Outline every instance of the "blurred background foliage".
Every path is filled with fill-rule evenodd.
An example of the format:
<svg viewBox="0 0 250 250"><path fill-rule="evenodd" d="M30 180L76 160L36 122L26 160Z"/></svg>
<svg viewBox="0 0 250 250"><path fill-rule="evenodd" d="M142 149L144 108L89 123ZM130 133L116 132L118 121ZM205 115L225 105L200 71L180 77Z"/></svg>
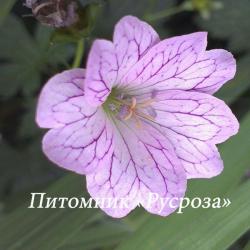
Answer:
<svg viewBox="0 0 250 250"><path fill-rule="evenodd" d="M21 0L1 0L0 5L0 158L0 250L21 249L27 250L40 249L59 249L72 250L106 249L181 250L187 249L212 250L236 249L250 250L250 175L250 111L250 0L184 0L81 0L78 5L79 23L71 27L57 29L40 24L34 17L30 17L31 10L25 7ZM237 74L234 80L224 86L216 95L227 102L240 120L241 126L240 133L219 147L225 164L225 171L219 176L210 180L190 180L187 197L229 197L232 203L231 207L220 209L186 209L182 215L174 214L166 218L150 215L139 207L123 220L117 220L107 217L99 209L26 209L30 198L30 193L43 191L53 196L87 196L83 177L68 173L56 167L46 159L41 151L41 139L44 132L36 126L34 120L36 104L39 91L48 78L60 71L79 65L84 67L89 47L95 38L111 38L114 25L125 14L135 15L151 23L163 38L203 30L209 31L209 48L223 48L231 51L237 59Z"/></svg>

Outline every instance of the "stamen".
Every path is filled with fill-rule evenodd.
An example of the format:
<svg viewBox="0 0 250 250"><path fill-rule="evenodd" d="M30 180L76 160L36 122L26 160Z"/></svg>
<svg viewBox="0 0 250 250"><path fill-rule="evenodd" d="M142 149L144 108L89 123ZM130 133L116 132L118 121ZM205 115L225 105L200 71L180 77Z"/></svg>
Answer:
<svg viewBox="0 0 250 250"><path fill-rule="evenodd" d="M129 107L129 113L123 118L125 121L131 118L134 112L134 110L136 106L136 104L137 102L135 97L132 97L131 101L132 101L131 105Z"/></svg>
<svg viewBox="0 0 250 250"><path fill-rule="evenodd" d="M135 97L131 96L128 96L121 94L120 95L112 98L109 100L111 101L108 106L109 110L110 110L116 115L117 119L121 120L126 121L132 118L135 120L135 124L138 129L142 129L143 123L142 124L142 119L153 121L155 120L156 114L154 111L153 107L150 105L155 101L154 97L152 97L146 100L138 102L138 101Z"/></svg>
<svg viewBox="0 0 250 250"><path fill-rule="evenodd" d="M135 97L132 97L132 103L130 107L132 109L134 109L136 106L137 102Z"/></svg>
<svg viewBox="0 0 250 250"><path fill-rule="evenodd" d="M138 129L142 129L142 124L140 119L136 116L135 117L136 122L136 126Z"/></svg>
<svg viewBox="0 0 250 250"><path fill-rule="evenodd" d="M143 118L144 118L151 121L155 121L154 117L150 115L144 113L138 112L140 113L136 112L137 115L142 117Z"/></svg>
<svg viewBox="0 0 250 250"><path fill-rule="evenodd" d="M132 113L130 109L127 105L121 105L118 110L119 110L118 115L117 113L117 118L122 120L126 119L126 120L130 118L132 114L130 113Z"/></svg>
<svg viewBox="0 0 250 250"><path fill-rule="evenodd" d="M155 100L154 99L150 99L148 100L147 100L141 103L138 103L137 106L142 108L150 106Z"/></svg>
<svg viewBox="0 0 250 250"><path fill-rule="evenodd" d="M131 118L133 114L133 110L130 109L128 115L123 118L124 121L125 119L125 121L130 119Z"/></svg>

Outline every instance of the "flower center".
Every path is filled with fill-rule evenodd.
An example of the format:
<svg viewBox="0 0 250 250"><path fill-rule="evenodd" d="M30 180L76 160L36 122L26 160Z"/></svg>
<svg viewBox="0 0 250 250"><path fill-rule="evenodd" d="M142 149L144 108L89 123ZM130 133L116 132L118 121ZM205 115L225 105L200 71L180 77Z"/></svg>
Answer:
<svg viewBox="0 0 250 250"><path fill-rule="evenodd" d="M120 93L116 90L112 90L111 94L110 95L104 104L104 110L119 120L121 120L126 121L131 119L135 119L137 128L141 128L142 126L141 120L144 119L151 121L154 121L155 117L156 117L156 113L151 104L155 101L152 94L152 97L144 99L145 100L140 100L133 96L122 94L118 94Z"/></svg>

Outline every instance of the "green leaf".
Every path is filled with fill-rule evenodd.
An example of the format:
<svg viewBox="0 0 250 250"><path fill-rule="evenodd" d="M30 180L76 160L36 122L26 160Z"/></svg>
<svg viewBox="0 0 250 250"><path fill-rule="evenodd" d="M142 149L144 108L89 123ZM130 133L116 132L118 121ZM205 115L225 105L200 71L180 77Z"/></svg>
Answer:
<svg viewBox="0 0 250 250"><path fill-rule="evenodd" d="M16 0L1 0L0 7L0 26L1 26L5 18L6 18L14 4L15 4Z"/></svg>
<svg viewBox="0 0 250 250"><path fill-rule="evenodd" d="M217 250L227 249L230 245L250 228L250 208L249 210L250 204L249 194L250 186L250 181L245 184L237 188L226 197L231 201L231 205L227 208L215 209L209 209L203 216L199 216L193 223L187 225L186 230L193 232L187 236L182 238L182 240L176 242L175 247L170 249L184 249L186 248L192 250L201 249L208 250L212 249Z"/></svg>
<svg viewBox="0 0 250 250"><path fill-rule="evenodd" d="M244 250L250 250L250 240L248 243L244 248Z"/></svg>
<svg viewBox="0 0 250 250"><path fill-rule="evenodd" d="M216 94L218 98L222 99L228 103L232 103L241 95L247 90L250 88L250 73L249 69L250 61L250 56L248 53L247 55L237 61L237 70L235 78L229 82L224 85Z"/></svg>
<svg viewBox="0 0 250 250"><path fill-rule="evenodd" d="M35 33L35 37L33 37L29 34L21 20L14 16L10 16L5 20L4 24L0 29L1 36L0 43L0 47L5 49L0 49L0 58L3 62L0 68L1 81L0 84L0 92L2 96L10 96L17 92L21 88L26 95L30 95L40 87L42 73L50 74L54 73L61 64L66 64L68 58L72 56L72 50L65 45L51 45L50 43L51 29L39 26L38 27Z"/></svg>
<svg viewBox="0 0 250 250"><path fill-rule="evenodd" d="M223 39L228 39L230 48L236 51L242 51L245 49L250 49L250 42L246 42L250 40L250 25L249 27L250 19L249 11L250 7L250 1L248 0L234 1L236 0L220 0L223 4L223 8L219 10L213 11L211 17L207 20L200 18L197 21L200 26L204 29L212 33L215 37Z"/></svg>
<svg viewBox="0 0 250 250"><path fill-rule="evenodd" d="M125 224L118 221L114 221L109 218L97 223L93 224L93 225L82 230L77 234L73 236L71 240L68 241L64 246L59 249L62 250L74 250L81 249L84 245L84 250L89 250L93 249L106 248L110 249L110 248L118 243L132 233L132 229Z"/></svg>
<svg viewBox="0 0 250 250"><path fill-rule="evenodd" d="M34 66L34 65L23 64L15 62L11 63L6 63L0 67L1 82L0 83L0 90L1 96L6 97L10 96L16 93L19 89L24 89L25 93L31 94L35 90L37 89L39 85L41 80L40 75L37 71L38 71Z"/></svg>
<svg viewBox="0 0 250 250"><path fill-rule="evenodd" d="M0 145L0 157L2 164L1 162L0 169L1 173L2 173L0 177L0 191L1 189L0 195L2 199L3 193L3 191L10 180L12 176L16 174L15 172L15 168L12 167L15 166L18 161L19 163L21 159L21 155L13 149L8 145L2 142L2 138L1 140Z"/></svg>
<svg viewBox="0 0 250 250"><path fill-rule="evenodd" d="M195 209L190 207L185 209L183 214L173 214L165 219L160 217L151 216L129 239L123 242L118 249L131 249L129 250L138 249L150 250L165 249L177 250L184 249L193 249L194 239L192 235L200 236L194 240L200 240L206 242L210 240L209 230L211 230L210 226L214 223L214 227L221 222L224 213L222 225L227 218L228 223L233 223L231 227L226 227L231 237L224 241L226 237L226 231L224 230L225 235L221 239L217 238L216 244L220 246L224 244L223 248L214 248L209 245L203 245L197 249L208 249L221 250L226 249L226 245L230 244L246 231L246 226L249 226L249 219L247 225L241 223L237 227L233 227L236 222L233 218L228 216L226 208L220 210L210 209ZM221 175L215 178L206 180L189 180L188 191L186 195L191 199L194 197L214 197L218 196L223 197L232 197L232 203L235 202L230 213L234 214L235 210L240 206L244 206L244 211L249 204L245 196L238 187L246 170L250 164L249 152L250 144L250 139L247 135L250 130L250 112L242 123L240 131L237 135L225 143L221 148L221 153L225 168ZM182 240L188 241L190 236L193 240L191 244L180 247ZM249 214L239 211L244 214L242 218L236 217L239 219L248 218ZM214 220L208 224L208 220L214 213ZM212 231L213 237L216 237L217 231ZM198 231L203 231L202 238ZM244 199L246 203L242 203ZM203 230L207 230L205 234ZM219 219L217 216L221 216Z"/></svg>
<svg viewBox="0 0 250 250"><path fill-rule="evenodd" d="M17 250L26 250L27 246L31 249L73 249L81 244L85 244L89 247L86 249L93 249L101 243L108 246L115 244L121 239L131 232L131 229L122 222L112 220L103 216L99 209L52 209L27 209L31 196L27 195L26 199L27 203L22 207L16 210L1 221L0 228L0 233L1 237L0 244L0 249ZM81 176L71 174L58 181L45 191L48 197L84 197L88 199L88 194L83 191L84 183ZM94 237L98 234L99 239L98 243Z"/></svg>
<svg viewBox="0 0 250 250"><path fill-rule="evenodd" d="M52 67L56 68L57 65L64 65L66 68L68 65L67 60L73 56L74 52L74 46L63 44L54 44L51 42L51 38L53 33L53 29L46 27L42 25L38 25L37 30L36 28L35 40L37 48L39 51L39 56L43 64L44 70L44 71L49 69L48 68L52 66Z"/></svg>
<svg viewBox="0 0 250 250"><path fill-rule="evenodd" d="M115 25L119 19L126 15L133 15L142 18L147 14L156 12L160 10L169 8L174 5L175 1L173 0L163 1L165 0L136 0L138 1L130 0L109 0L103 5L103 9L102 14L98 16L97 22L96 29L94 34L98 34L97 37L111 37L113 33L113 29ZM162 20L158 23L154 23L154 28L156 28L159 33L165 38L168 34L166 30L162 28Z"/></svg>
<svg viewBox="0 0 250 250"><path fill-rule="evenodd" d="M38 126L35 121L35 115L36 111L37 99L35 98L27 98L26 103L26 110L24 114L22 116L22 122L20 127L19 134L22 137L33 137L41 132L40 128Z"/></svg>
<svg viewBox="0 0 250 250"><path fill-rule="evenodd" d="M61 242L71 235L72 231L78 229L77 224L78 222L78 226L84 226L89 218L94 214L94 210L90 209L86 209L85 211L75 209L71 210L65 209L28 209L28 203L23 207L18 209L1 222L0 229L1 238L0 245L0 249L28 249L25 247L29 246L29 249L36 249L32 247L39 243L43 245L37 245L37 249L44 249L42 246L47 245L53 246L53 244ZM68 197L73 196L78 196L81 191L82 182L80 176L70 175L55 183L53 187L46 190L49 196L64 196ZM51 237L50 241L43 241L49 237ZM30 194L26 199L26 200L30 199ZM74 221L72 217L76 217ZM38 239L35 241L32 239ZM54 247L49 249L55 249Z"/></svg>
<svg viewBox="0 0 250 250"><path fill-rule="evenodd" d="M4 199L4 208L8 211L13 209L13 205L18 206L23 203L23 194L27 196L27 190L29 190L33 187L35 189L40 186L44 186L46 184L52 179L53 175L58 175L59 169L54 168L51 162L49 162L42 152L41 145L41 138L39 135L32 143L21 148L17 149L8 145L4 140L1 140L0 145L0 157L1 161L0 170L2 173L0 177L0 181L1 193L0 192L1 199ZM6 190L8 191L6 195Z"/></svg>

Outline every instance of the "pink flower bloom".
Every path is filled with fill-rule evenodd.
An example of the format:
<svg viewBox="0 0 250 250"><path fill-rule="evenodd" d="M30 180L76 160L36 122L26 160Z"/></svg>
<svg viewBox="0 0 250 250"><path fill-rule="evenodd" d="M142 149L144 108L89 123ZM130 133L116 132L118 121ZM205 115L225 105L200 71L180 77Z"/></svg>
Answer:
<svg viewBox="0 0 250 250"><path fill-rule="evenodd" d="M231 53L221 49L206 51L207 35L204 31L176 37L161 41L152 27L132 16L126 16L117 23L114 33L113 42L105 40L97 40L93 43L88 59L86 69L71 69L55 76L44 86L39 100L36 119L39 127L51 129L43 138L43 151L51 161L62 167L80 174L86 175L88 191L93 198L107 198L116 199L127 198L129 202L128 208L102 208L106 213L114 217L122 217L126 215L140 203L151 213L167 216L176 209L168 206L159 212L160 200L149 207L147 205L149 194L156 193L163 198L181 198L185 195L187 178L210 178L221 173L224 166L215 144L223 142L238 131L239 126L238 121L224 102L212 96L223 84L234 77L236 69L236 63Z"/></svg>

